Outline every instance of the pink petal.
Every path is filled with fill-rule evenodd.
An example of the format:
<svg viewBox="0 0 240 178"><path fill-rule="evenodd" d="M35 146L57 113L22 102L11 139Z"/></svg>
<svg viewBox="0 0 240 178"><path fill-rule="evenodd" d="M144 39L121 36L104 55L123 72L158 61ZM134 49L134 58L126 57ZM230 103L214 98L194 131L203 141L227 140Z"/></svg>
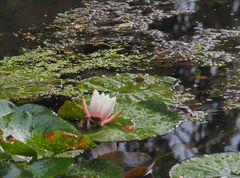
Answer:
<svg viewBox="0 0 240 178"><path fill-rule="evenodd" d="M99 92L95 90L92 96L91 102L89 107L90 111L90 115L93 117L100 117L99 113L100 113L101 108L102 104L102 95L99 95Z"/></svg>
<svg viewBox="0 0 240 178"><path fill-rule="evenodd" d="M84 112L86 117L90 117L90 114L88 110L86 102L84 97L82 97L82 101L83 111Z"/></svg>
<svg viewBox="0 0 240 178"><path fill-rule="evenodd" d="M103 125L108 123L116 119L117 117L118 119L118 117L121 113L121 111L120 111L116 113L109 118L105 120L104 120L99 124Z"/></svg>

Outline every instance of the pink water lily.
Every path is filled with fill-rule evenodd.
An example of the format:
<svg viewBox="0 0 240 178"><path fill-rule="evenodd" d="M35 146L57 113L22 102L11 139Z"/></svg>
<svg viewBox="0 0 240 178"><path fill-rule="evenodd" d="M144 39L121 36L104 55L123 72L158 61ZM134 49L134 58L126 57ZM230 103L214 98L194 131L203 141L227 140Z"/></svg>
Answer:
<svg viewBox="0 0 240 178"><path fill-rule="evenodd" d="M83 96L82 99L83 112L85 113L86 118L88 118L94 121L98 121L100 125L103 125L108 123L112 121L118 117L121 113L122 112L118 112L113 115L111 115L116 103L116 97L110 98L109 95L108 95L103 94L105 93L99 94L99 92L95 90L93 93L90 103L90 104L88 107L85 100Z"/></svg>

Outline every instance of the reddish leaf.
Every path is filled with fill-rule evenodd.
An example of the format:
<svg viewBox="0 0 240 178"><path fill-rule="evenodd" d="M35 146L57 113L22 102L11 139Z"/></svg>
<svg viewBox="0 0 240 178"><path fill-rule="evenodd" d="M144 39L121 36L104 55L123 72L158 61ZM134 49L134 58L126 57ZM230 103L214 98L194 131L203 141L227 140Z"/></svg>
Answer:
<svg viewBox="0 0 240 178"><path fill-rule="evenodd" d="M109 153L101 156L101 158L111 161L122 167L125 171L125 173L124 178L136 178L144 175L150 172L155 162L150 156L144 153L123 152L122 152L117 151L115 152Z"/></svg>

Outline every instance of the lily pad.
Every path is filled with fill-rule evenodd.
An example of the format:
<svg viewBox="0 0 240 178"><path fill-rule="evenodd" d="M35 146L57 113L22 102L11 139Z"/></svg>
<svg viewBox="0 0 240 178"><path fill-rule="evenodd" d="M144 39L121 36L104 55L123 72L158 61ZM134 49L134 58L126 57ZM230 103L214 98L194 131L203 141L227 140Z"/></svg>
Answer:
<svg viewBox="0 0 240 178"><path fill-rule="evenodd" d="M72 159L68 158L47 158L35 161L32 162L26 165L21 166L16 164L11 158L10 156L5 153L0 153L0 173L1 177L12 178L20 178L18 177L25 178L48 178L57 176L63 174L68 168L68 167L72 165L73 161Z"/></svg>
<svg viewBox="0 0 240 178"><path fill-rule="evenodd" d="M24 167L24 171L25 170L32 173L34 176L34 178L48 178L55 177L62 174L72 165L73 161L72 159L68 158L47 158L39 160L38 160L31 163Z"/></svg>
<svg viewBox="0 0 240 178"><path fill-rule="evenodd" d="M176 101L174 98L174 93L173 89L176 83L175 78L154 76L146 75L140 76L136 74L132 74L124 73L126 74L110 75L111 76L94 77L84 80L77 86L83 93L88 94L95 90L102 92L108 93L113 96L117 96L117 104L115 112L118 111L122 111L122 116L115 121L102 127L93 128L86 132L94 141L124 141L136 139L144 139L159 134L164 134L175 127L180 122L180 118L177 112L168 109L168 106L173 105Z"/></svg>
<svg viewBox="0 0 240 178"><path fill-rule="evenodd" d="M65 175L64 177L78 177L97 178L101 177L108 178L113 178L111 177L118 178L122 178L124 174L124 172L122 168L117 165L112 163L109 161L103 159L97 158L98 159L90 160L86 160L82 161L79 165L72 165L72 166Z"/></svg>
<svg viewBox="0 0 240 178"><path fill-rule="evenodd" d="M39 156L50 156L54 154L64 153L64 152L76 149L86 149L95 146L95 144L88 136L84 135L79 135L81 134L76 128L66 121L57 116L55 113L45 107L34 104L26 104L22 106L18 107L9 101L1 100L0 103L0 111L3 107L2 117L0 121L0 129L2 130L2 134L3 140L0 140L0 144L4 150L12 155L18 155L36 157L36 153ZM11 140L7 140L10 135Z"/></svg>
<svg viewBox="0 0 240 178"><path fill-rule="evenodd" d="M34 116L30 113L25 111L17 111L13 113L11 113L3 117L0 123L0 127L3 132L4 135L11 135L16 139L24 143L28 143L26 142L35 135L38 134L43 134L45 135L50 133L51 131L60 130L72 133L79 133L72 125L67 122L56 116L50 115L42 115Z"/></svg>
<svg viewBox="0 0 240 178"><path fill-rule="evenodd" d="M1 100L0 103L0 111L2 106L3 110L2 114L6 113L0 120L0 129L3 133L2 134L3 140L0 140L0 144L4 150L12 155L32 156L36 158L36 151L38 156L44 157L66 152L71 150L80 149L87 149L95 146L95 143L87 136L80 133L73 125L59 117L52 111L45 107L39 105L33 104L26 104L22 106L18 107L9 101ZM8 141L8 136L10 138Z"/></svg>
<svg viewBox="0 0 240 178"><path fill-rule="evenodd" d="M26 70L25 68L17 67L0 67L0 75L1 79L0 84L0 98L3 99L11 99L15 100L31 98L35 98L42 94L45 94L49 92L59 82L56 77L55 75L43 73L38 70Z"/></svg>
<svg viewBox="0 0 240 178"><path fill-rule="evenodd" d="M18 155L30 157L37 158L37 154L35 150L34 150L29 146L28 145L16 140L7 142L6 140L6 142L2 140L0 140L0 145L3 149L6 152L12 155Z"/></svg>
<svg viewBox="0 0 240 178"><path fill-rule="evenodd" d="M1 107L0 112L0 119L4 116L12 112L14 112L14 111L16 107L12 102L5 100L0 99L0 109Z"/></svg>
<svg viewBox="0 0 240 178"><path fill-rule="evenodd" d="M108 76L94 77L84 80L76 87L87 93L91 92L95 89L106 93L110 93L113 95L117 95L118 99L118 102L125 101L131 102L132 101L136 102L146 100L150 98L156 98L161 99L161 102L165 102L173 101L171 97L173 97L173 93L172 89L176 83L176 79L169 77L162 77L146 75L136 74L123 73L123 74L112 75Z"/></svg>
<svg viewBox="0 0 240 178"><path fill-rule="evenodd" d="M79 136L65 132L59 131L55 131L46 136L41 135L43 134L34 135L28 143L31 146L36 150L42 155L47 150L49 155L51 151L54 154L58 154L62 153L63 156L65 152L68 152L77 149L79 154L79 149L82 150L90 148L95 146L95 144L89 137L85 135L81 135Z"/></svg>
<svg viewBox="0 0 240 178"><path fill-rule="evenodd" d="M63 103L65 104L59 108L58 113L59 116L64 118L73 119L82 119L84 117L84 113L83 113L81 104L76 102L67 101Z"/></svg>
<svg viewBox="0 0 240 178"><path fill-rule="evenodd" d="M185 178L206 178L221 177L232 178L236 178L240 177L240 170L239 166L240 162L240 153L220 153L218 154L206 155L198 157L192 158L174 166L171 170L169 174L171 178L178 178L181 176Z"/></svg>
<svg viewBox="0 0 240 178"><path fill-rule="evenodd" d="M72 151L68 151L61 153L57 154L53 157L59 157L70 158L74 158L84 152L82 151L84 150L70 150Z"/></svg>
<svg viewBox="0 0 240 178"><path fill-rule="evenodd" d="M11 160L10 156L4 153L1 153L0 151L0 173L1 177L12 178L20 178L18 177L27 178L31 178L32 176L29 172L25 171L18 166Z"/></svg>

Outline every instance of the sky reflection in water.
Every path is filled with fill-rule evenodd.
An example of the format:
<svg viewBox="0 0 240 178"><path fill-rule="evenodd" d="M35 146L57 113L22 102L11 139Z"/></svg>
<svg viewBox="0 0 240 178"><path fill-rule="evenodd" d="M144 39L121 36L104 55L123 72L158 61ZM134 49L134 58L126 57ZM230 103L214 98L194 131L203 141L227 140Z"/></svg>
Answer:
<svg viewBox="0 0 240 178"><path fill-rule="evenodd" d="M218 28L233 29L240 30L240 0L233 0L228 3L223 1L216 2L218 1L202 1L196 2L198 1L180 0L176 0L173 9L177 11L186 11L185 14L176 15L169 18L165 19L160 23L154 24L153 22L152 27L153 29L157 29L171 34L174 39L189 40L194 33L196 27L207 28ZM192 11L195 14L191 14Z"/></svg>
<svg viewBox="0 0 240 178"><path fill-rule="evenodd" d="M184 67L177 70L175 76L176 77L181 79L183 85L188 88L197 88L193 92L202 103L201 109L209 114L205 117L208 122L202 123L189 121L182 124L176 129L165 135L152 138L142 141L134 141L127 143L120 143L118 149L124 151L141 151L149 154L157 159L157 165L153 173L155 177L168 177L168 172L171 167L178 162L198 155L222 152L239 151L240 145L240 111L236 109L226 110L222 110L222 99L217 97L211 100L204 95L202 97L201 93L209 88L209 84L214 83L213 81L219 81L219 75L222 81L227 80L228 76L222 76L219 68L214 66L209 68L203 68L202 72L210 78L208 82L203 82L195 79L196 70L199 70L195 67Z"/></svg>

